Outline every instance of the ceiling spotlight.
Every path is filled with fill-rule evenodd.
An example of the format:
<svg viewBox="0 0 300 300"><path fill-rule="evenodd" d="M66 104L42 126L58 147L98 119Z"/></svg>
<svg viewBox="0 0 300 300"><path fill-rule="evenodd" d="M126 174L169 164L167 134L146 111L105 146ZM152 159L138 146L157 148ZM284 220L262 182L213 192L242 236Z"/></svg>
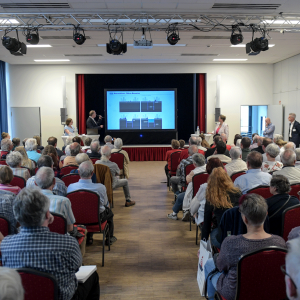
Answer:
<svg viewBox="0 0 300 300"><path fill-rule="evenodd" d="M254 28L252 28L253 33L252 36L252 41L246 44L246 53L249 55L257 55L262 51L267 51L269 48L268 41L269 40L265 38L265 31L263 30L264 37L255 38L253 41L254 33Z"/></svg>
<svg viewBox="0 0 300 300"><path fill-rule="evenodd" d="M86 38L85 36L84 29L83 29L78 26L74 26L73 35L73 40L74 40L76 44L81 45L85 42ZM79 32L82 31L82 33Z"/></svg>
<svg viewBox="0 0 300 300"><path fill-rule="evenodd" d="M167 36L167 40L170 45L175 45L180 40L179 35L179 31L177 27L178 23L173 23L175 24L170 24L166 30Z"/></svg>
<svg viewBox="0 0 300 300"><path fill-rule="evenodd" d="M232 25L232 33L230 39L230 41L232 45L237 45L243 42L243 36L240 28L239 25ZM237 31L238 31L238 33L234 33Z"/></svg>
<svg viewBox="0 0 300 300"><path fill-rule="evenodd" d="M106 49L108 54L119 55L127 52L127 43L123 43L123 30L118 30L118 28L112 30L108 29L109 30L110 38L110 42L106 44ZM120 34L120 38L122 39L122 43L120 42L118 37L117 36L118 31Z"/></svg>
<svg viewBox="0 0 300 300"><path fill-rule="evenodd" d="M7 33L7 31L5 31L5 35L2 38L2 45L8 50L9 50L12 55L18 56L22 56L26 54L27 48L25 44L19 41L18 35L18 31L16 30L17 35L17 39L15 38L10 37L6 35Z"/></svg>
<svg viewBox="0 0 300 300"><path fill-rule="evenodd" d="M26 39L26 40L29 44L36 45L39 43L39 37L38 28L26 28L28 29L24 29L23 34L25 35Z"/></svg>

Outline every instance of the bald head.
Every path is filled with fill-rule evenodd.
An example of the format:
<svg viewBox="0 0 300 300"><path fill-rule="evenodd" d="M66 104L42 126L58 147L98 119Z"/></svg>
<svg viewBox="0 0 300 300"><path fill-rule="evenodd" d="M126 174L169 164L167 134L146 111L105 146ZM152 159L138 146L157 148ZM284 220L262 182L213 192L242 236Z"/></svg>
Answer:
<svg viewBox="0 0 300 300"><path fill-rule="evenodd" d="M107 158L109 159L111 155L111 148L108 146L106 145L102 147L101 150L101 154Z"/></svg>
<svg viewBox="0 0 300 300"><path fill-rule="evenodd" d="M226 144L227 138L227 137L225 133L221 133L221 137L224 143L225 142Z"/></svg>
<svg viewBox="0 0 300 300"><path fill-rule="evenodd" d="M296 148L296 145L292 142L288 142L284 147L285 150L293 150L293 152Z"/></svg>
<svg viewBox="0 0 300 300"><path fill-rule="evenodd" d="M266 118L265 121L266 125L269 125L271 122L270 118Z"/></svg>
<svg viewBox="0 0 300 300"><path fill-rule="evenodd" d="M188 150L189 156L191 156L196 153L198 153L198 147L195 145L191 145Z"/></svg>
<svg viewBox="0 0 300 300"><path fill-rule="evenodd" d="M79 143L75 142L71 144L70 147L70 152L71 156L75 156L80 153L81 148Z"/></svg>

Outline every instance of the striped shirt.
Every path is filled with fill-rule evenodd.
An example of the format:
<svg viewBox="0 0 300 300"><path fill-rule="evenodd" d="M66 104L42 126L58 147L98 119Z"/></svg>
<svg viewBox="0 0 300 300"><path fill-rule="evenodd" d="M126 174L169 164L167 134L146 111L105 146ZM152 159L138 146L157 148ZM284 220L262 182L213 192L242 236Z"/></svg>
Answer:
<svg viewBox="0 0 300 300"><path fill-rule="evenodd" d="M21 188L17 186L13 186L9 184L0 184L0 190L8 191L13 193L17 195L21 190Z"/></svg>
<svg viewBox="0 0 300 300"><path fill-rule="evenodd" d="M16 195L8 191L4 191L0 190L0 216L2 216L6 218L10 223L10 234L17 233L17 231L16 226L17 222L14 215L13 210L13 204L16 197Z"/></svg>
<svg viewBox="0 0 300 300"><path fill-rule="evenodd" d="M24 178L26 181L31 177L29 172L28 169L24 168L11 168L13 172L13 175L19 176Z"/></svg>
<svg viewBox="0 0 300 300"><path fill-rule="evenodd" d="M67 225L71 225L75 223L75 219L72 210L70 200L67 198L62 196L54 195L52 191L50 190L44 190L45 189L41 190L41 192L50 199L50 209L49 207L50 212L52 212L57 213L62 215L66 218L67 222Z"/></svg>

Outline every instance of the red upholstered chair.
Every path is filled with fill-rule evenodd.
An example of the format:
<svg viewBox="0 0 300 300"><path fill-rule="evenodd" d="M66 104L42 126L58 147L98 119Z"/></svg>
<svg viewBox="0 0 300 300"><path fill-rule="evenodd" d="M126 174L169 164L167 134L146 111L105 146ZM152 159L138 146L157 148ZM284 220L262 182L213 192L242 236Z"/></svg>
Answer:
<svg viewBox="0 0 300 300"><path fill-rule="evenodd" d="M227 162L222 162L223 166L226 166L227 164Z"/></svg>
<svg viewBox="0 0 300 300"><path fill-rule="evenodd" d="M286 242L288 237L288 236L291 230L296 227L300 226L300 204L293 206L288 208L283 211L282 218L282 233L281 235Z"/></svg>
<svg viewBox="0 0 300 300"><path fill-rule="evenodd" d="M4 237L10 234L10 223L8 219L3 216L0 215L0 231L3 235Z"/></svg>
<svg viewBox="0 0 300 300"><path fill-rule="evenodd" d="M93 164L97 163L95 162L99 160L99 158L96 158L90 157L90 159L93 163Z"/></svg>
<svg viewBox="0 0 300 300"><path fill-rule="evenodd" d="M62 167L60 171L61 174L64 175L70 174L71 170L76 169L78 169L78 166L74 165L67 165L69 166Z"/></svg>
<svg viewBox="0 0 300 300"><path fill-rule="evenodd" d="M242 172L237 172L232 174L231 176L232 182L234 182L236 178L237 178L242 175L246 174L246 172L244 171L240 171Z"/></svg>
<svg viewBox="0 0 300 300"><path fill-rule="evenodd" d="M248 190L247 194L254 193L260 195L264 198L266 199L272 196L273 196L270 192L270 187L268 186L267 186L262 185L258 186L252 189Z"/></svg>
<svg viewBox="0 0 300 300"><path fill-rule="evenodd" d="M170 191L170 186L169 182L171 177L174 176L176 176L176 171L179 164L179 160L181 152L182 151L178 151L171 153L170 157L171 163L171 170L169 170L168 177L168 181L169 189Z"/></svg>
<svg viewBox="0 0 300 300"><path fill-rule="evenodd" d="M289 195L291 195L297 197L298 197L298 193L300 190L300 183L295 183L297 184L292 184L291 187L291 192L290 190Z"/></svg>
<svg viewBox="0 0 300 300"><path fill-rule="evenodd" d="M25 186L26 188L26 180L22 177L15 175L14 175L13 179L10 183L10 185L15 186L17 186L21 188L22 190Z"/></svg>
<svg viewBox="0 0 300 300"><path fill-rule="evenodd" d="M6 160L4 159L0 159L0 165L7 165Z"/></svg>
<svg viewBox="0 0 300 300"><path fill-rule="evenodd" d="M78 174L66 174L68 175L63 175L65 176L61 177L61 179L65 184L68 187L70 184L78 182L80 178L80 175Z"/></svg>
<svg viewBox="0 0 300 300"><path fill-rule="evenodd" d="M49 229L51 232L55 232L61 234L66 234L67 232L67 221L65 217L63 215L56 213L51 212L51 213L54 217L54 221L50 224L48 225Z"/></svg>
<svg viewBox="0 0 300 300"><path fill-rule="evenodd" d="M48 273L38 271L33 269L27 268L21 268L17 270L21 277L23 287L25 291L24 296L24 300L58 300L58 285L55 277Z"/></svg>
<svg viewBox="0 0 300 300"><path fill-rule="evenodd" d="M117 164L120 170L123 170L123 174L122 176L124 179L124 162L125 158L123 153L111 153L111 156L110 161L111 161Z"/></svg>
<svg viewBox="0 0 300 300"><path fill-rule="evenodd" d="M185 168L185 175L187 176L191 171L195 169L195 167L193 163L186 165ZM182 187L182 192L185 191L188 185L187 181L186 183L185 181L185 186Z"/></svg>
<svg viewBox="0 0 300 300"><path fill-rule="evenodd" d="M237 266L237 284L235 300L261 300L272 299L277 300L286 299L286 292L284 275L281 271L280 267L285 264L285 258L287 251L286 249L274 246L263 248L245 254L241 256ZM226 300L226 298L222 297L217 291L215 299L219 299Z"/></svg>
<svg viewBox="0 0 300 300"><path fill-rule="evenodd" d="M37 149L37 151L36 149L37 153L41 153L41 150Z"/></svg>
<svg viewBox="0 0 300 300"><path fill-rule="evenodd" d="M76 220L76 224L80 224L85 225L88 232L91 233L101 233L103 236L102 263L102 266L104 266L105 237L109 230L109 227L106 221L102 223L99 215L100 199L99 195L95 192L90 191L86 190L78 190L67 194L67 196L70 200L72 207L73 214ZM110 249L110 240L108 244L109 251Z"/></svg>

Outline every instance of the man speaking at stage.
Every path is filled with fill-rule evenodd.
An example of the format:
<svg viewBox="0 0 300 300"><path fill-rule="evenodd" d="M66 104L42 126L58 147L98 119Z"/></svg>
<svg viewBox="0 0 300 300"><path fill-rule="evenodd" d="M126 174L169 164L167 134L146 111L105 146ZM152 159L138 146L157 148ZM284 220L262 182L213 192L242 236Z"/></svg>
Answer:
<svg viewBox="0 0 300 300"><path fill-rule="evenodd" d="M88 129L92 129L95 128L99 129L103 128L103 125L101 125L102 121L102 116L100 115L97 116L95 110L91 110L89 113L89 117L86 122L86 126ZM98 117L98 121L95 120L96 117Z"/></svg>

